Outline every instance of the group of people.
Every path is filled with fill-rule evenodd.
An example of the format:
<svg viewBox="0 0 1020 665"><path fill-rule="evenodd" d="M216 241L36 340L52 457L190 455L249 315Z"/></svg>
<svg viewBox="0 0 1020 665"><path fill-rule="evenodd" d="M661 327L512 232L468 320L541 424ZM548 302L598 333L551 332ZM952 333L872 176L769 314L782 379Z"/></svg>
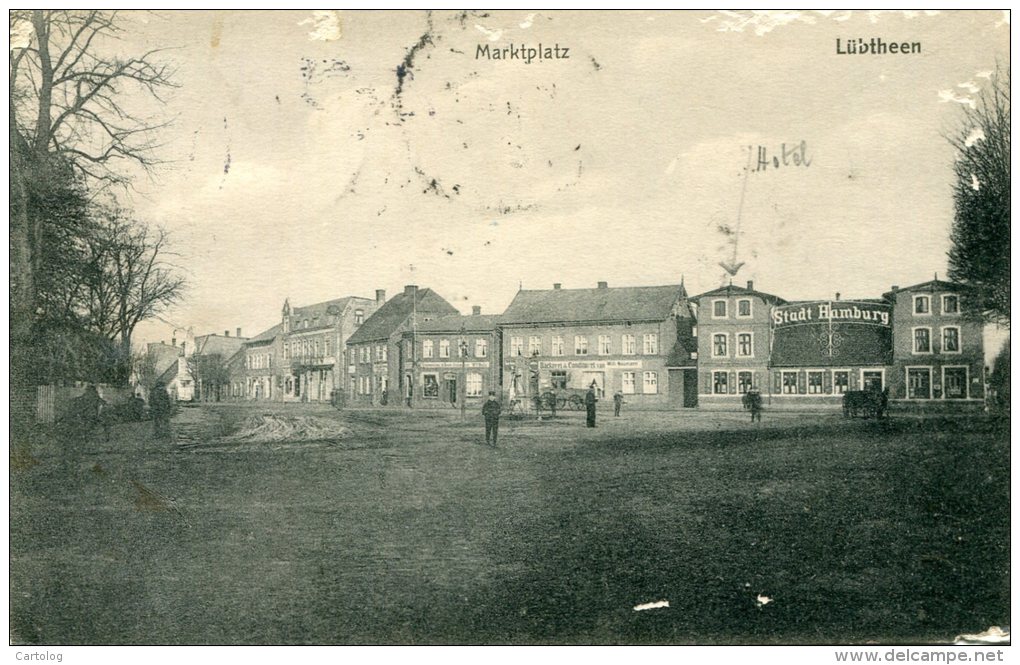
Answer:
<svg viewBox="0 0 1020 665"><path fill-rule="evenodd" d="M90 383L81 395L72 400L70 409L65 418L65 422L73 426L75 435L86 438L98 429L102 430L105 439L109 439L110 427L113 422L122 420L136 422L145 419L145 401L138 393L115 410L102 398L96 385ZM150 391L148 408L153 424L153 433L155 438L164 440L170 437L169 421L173 411L173 405L164 385L157 383Z"/></svg>

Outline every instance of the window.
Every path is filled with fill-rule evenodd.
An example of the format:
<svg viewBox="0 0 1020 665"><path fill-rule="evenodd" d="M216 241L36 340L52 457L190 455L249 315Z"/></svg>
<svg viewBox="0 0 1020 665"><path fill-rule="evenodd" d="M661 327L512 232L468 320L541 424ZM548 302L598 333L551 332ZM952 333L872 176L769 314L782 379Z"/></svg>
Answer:
<svg viewBox="0 0 1020 665"><path fill-rule="evenodd" d="M515 336L511 337L510 352L511 356L523 356L523 337Z"/></svg>
<svg viewBox="0 0 1020 665"><path fill-rule="evenodd" d="M631 334L624 334L622 337L622 355L636 355L636 345L635 336Z"/></svg>
<svg viewBox="0 0 1020 665"><path fill-rule="evenodd" d="M541 336L529 336L528 349L528 355L530 356L541 355Z"/></svg>
<svg viewBox="0 0 1020 665"><path fill-rule="evenodd" d="M364 311L360 309L355 311L355 325L361 325L364 320Z"/></svg>
<svg viewBox="0 0 1020 665"><path fill-rule="evenodd" d="M728 373L724 371L713 372L713 394L728 394Z"/></svg>
<svg viewBox="0 0 1020 665"><path fill-rule="evenodd" d="M290 328L290 322L289 317L285 316L284 318L283 316L283 331L284 333L288 333Z"/></svg>
<svg viewBox="0 0 1020 665"><path fill-rule="evenodd" d="M635 372L622 372L622 378L621 389L623 394L635 394Z"/></svg>
<svg viewBox="0 0 1020 665"><path fill-rule="evenodd" d="M822 394L823 390L823 372L819 371L809 371L807 374L807 393L817 395Z"/></svg>
<svg viewBox="0 0 1020 665"><path fill-rule="evenodd" d="M931 313L931 309L930 296L926 295L915 295L913 298L913 311L915 315L927 315Z"/></svg>
<svg viewBox="0 0 1020 665"><path fill-rule="evenodd" d="M713 342L712 353L713 357L726 357L728 353L727 344L727 334L713 334Z"/></svg>
<svg viewBox="0 0 1020 665"><path fill-rule="evenodd" d="M320 341L315 339L314 344L314 356L318 357L320 354L319 355L320 347Z"/></svg>
<svg viewBox="0 0 1020 665"><path fill-rule="evenodd" d="M880 371L862 371L861 378L862 389L868 391L876 390L880 392L883 388L883 372L879 370Z"/></svg>
<svg viewBox="0 0 1020 665"><path fill-rule="evenodd" d="M554 390L558 389L561 390L566 389L568 380L567 373L565 370L555 370L551 372L551 386Z"/></svg>
<svg viewBox="0 0 1020 665"><path fill-rule="evenodd" d="M955 295L942 295L942 314L955 314L959 313L959 298Z"/></svg>
<svg viewBox="0 0 1020 665"><path fill-rule="evenodd" d="M612 355L611 341L611 337L608 335L599 335L598 342L598 355Z"/></svg>
<svg viewBox="0 0 1020 665"><path fill-rule="evenodd" d="M428 359L433 358L434 352L434 344L433 340L427 339L423 341L422 352L423 358Z"/></svg>
<svg viewBox="0 0 1020 665"><path fill-rule="evenodd" d="M331 340L328 338L326 338L323 343L324 351L324 355L327 356L331 355Z"/></svg>
<svg viewBox="0 0 1020 665"><path fill-rule="evenodd" d="M304 319L303 322L303 328L307 329L309 326L309 321L308 319Z"/></svg>
<svg viewBox="0 0 1020 665"><path fill-rule="evenodd" d="M448 339L441 339L439 342L439 358L450 358L450 343Z"/></svg>
<svg viewBox="0 0 1020 665"><path fill-rule="evenodd" d="M931 352L931 332L929 328L914 328L913 345L913 353L918 354Z"/></svg>
<svg viewBox="0 0 1020 665"><path fill-rule="evenodd" d="M752 357L753 355L752 333L737 333L737 356L742 357Z"/></svg>
<svg viewBox="0 0 1020 665"><path fill-rule="evenodd" d="M552 339L551 351L551 355L556 356L564 356L564 341L562 336L554 336Z"/></svg>
<svg viewBox="0 0 1020 665"><path fill-rule="evenodd" d="M478 397L482 395L483 385L483 378L481 374L477 373L470 373L466 375L465 387L467 397Z"/></svg>
<svg viewBox="0 0 1020 665"><path fill-rule="evenodd" d="M964 367L944 367L943 372L944 399L966 399L968 388L968 368Z"/></svg>
<svg viewBox="0 0 1020 665"><path fill-rule="evenodd" d="M475 342L475 356L479 358L483 358L487 357L488 353L488 340L482 338L478 338Z"/></svg>
<svg viewBox="0 0 1020 665"><path fill-rule="evenodd" d="M750 371L740 371L737 375L737 383L738 393L741 394L747 393L753 385L753 373Z"/></svg>
<svg viewBox="0 0 1020 665"><path fill-rule="evenodd" d="M657 333L646 333L643 337L643 353L646 355L654 355L658 353L658 338Z"/></svg>
<svg viewBox="0 0 1020 665"><path fill-rule="evenodd" d="M926 367L922 368L907 368L907 395L908 399L931 399L931 368Z"/></svg>
<svg viewBox="0 0 1020 665"><path fill-rule="evenodd" d="M749 299L741 299L737 301L738 308L737 317L740 318L748 318L752 317L752 301Z"/></svg>
<svg viewBox="0 0 1020 665"><path fill-rule="evenodd" d="M424 398L434 399L438 399L439 395L439 389L438 374L423 374L423 383L422 394Z"/></svg>
<svg viewBox="0 0 1020 665"><path fill-rule="evenodd" d="M727 300L715 300L712 304L713 305L712 318L727 318Z"/></svg>
<svg viewBox="0 0 1020 665"><path fill-rule="evenodd" d="M797 394L797 372L784 372L782 374L782 381L781 388L783 394Z"/></svg>
<svg viewBox="0 0 1020 665"><path fill-rule="evenodd" d="M388 346L386 345L382 345L381 348L381 361L383 362L387 362L388 358Z"/></svg>
<svg viewBox="0 0 1020 665"><path fill-rule="evenodd" d="M834 394L841 394L846 393L849 389L849 371L833 371L833 390Z"/></svg>
<svg viewBox="0 0 1020 665"><path fill-rule="evenodd" d="M959 327L946 327L942 328L942 353L961 353L960 336L960 331Z"/></svg>
<svg viewBox="0 0 1020 665"><path fill-rule="evenodd" d="M643 373L643 393L648 394L655 394L658 392L657 383L657 372L651 371L647 371Z"/></svg>
<svg viewBox="0 0 1020 665"><path fill-rule="evenodd" d="M588 340L586 336L577 335L579 336L575 336L575 355L588 355Z"/></svg>
<svg viewBox="0 0 1020 665"><path fill-rule="evenodd" d="M284 343L283 348L283 358L285 359L289 358L289 343Z"/></svg>

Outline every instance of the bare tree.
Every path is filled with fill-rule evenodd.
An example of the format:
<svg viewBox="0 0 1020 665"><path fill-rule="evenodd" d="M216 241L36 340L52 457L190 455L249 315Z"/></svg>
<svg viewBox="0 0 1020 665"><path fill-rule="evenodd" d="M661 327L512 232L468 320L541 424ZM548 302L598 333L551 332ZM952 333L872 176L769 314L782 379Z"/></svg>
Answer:
<svg viewBox="0 0 1020 665"><path fill-rule="evenodd" d="M11 38L9 104L10 172L11 322L12 344L27 343L31 336L33 323L39 312L38 281L44 255L45 225L51 222L34 203L76 180L84 180L90 189L129 182L129 175L114 167L125 161L147 169L154 165L155 131L166 124L139 116L124 101L134 92L162 103L162 92L173 86L169 65L157 63L155 50L136 57L107 57L121 30L114 12L23 10L9 12Z"/></svg>

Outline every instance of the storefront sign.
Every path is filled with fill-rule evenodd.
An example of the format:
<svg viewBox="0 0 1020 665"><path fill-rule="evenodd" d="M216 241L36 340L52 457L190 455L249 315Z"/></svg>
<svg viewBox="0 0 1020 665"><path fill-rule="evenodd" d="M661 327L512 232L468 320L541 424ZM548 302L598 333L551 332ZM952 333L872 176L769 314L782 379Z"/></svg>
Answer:
<svg viewBox="0 0 1020 665"><path fill-rule="evenodd" d="M630 369L640 369L643 365L643 360L594 360L592 361L539 361L539 369L548 370L566 370L570 369L587 370Z"/></svg>
<svg viewBox="0 0 1020 665"><path fill-rule="evenodd" d="M773 327L780 327L792 325L828 323L858 323L889 327L891 319L891 306L886 304L843 301L825 301L794 305L780 306L773 309L772 314Z"/></svg>
<svg viewBox="0 0 1020 665"><path fill-rule="evenodd" d="M486 361L468 361L463 363L463 365L458 361L431 361L427 362L422 362L421 365L424 368L458 368L462 367L469 369L487 369L490 364Z"/></svg>

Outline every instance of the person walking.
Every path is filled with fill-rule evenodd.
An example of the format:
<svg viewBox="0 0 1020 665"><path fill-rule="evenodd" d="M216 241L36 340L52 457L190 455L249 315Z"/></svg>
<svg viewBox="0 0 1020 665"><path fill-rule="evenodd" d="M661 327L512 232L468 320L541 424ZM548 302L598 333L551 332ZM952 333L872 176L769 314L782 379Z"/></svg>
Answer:
<svg viewBox="0 0 1020 665"><path fill-rule="evenodd" d="M501 408L501 404L497 399L494 391L489 391L487 399L482 408L482 412L485 422L485 430L486 444L496 448Z"/></svg>
<svg viewBox="0 0 1020 665"><path fill-rule="evenodd" d="M614 394L613 398L614 402L614 416L619 418L621 411L622 405L624 402L624 400L622 392L618 390Z"/></svg>
<svg viewBox="0 0 1020 665"><path fill-rule="evenodd" d="M594 386L592 386L587 393L585 399L585 403L587 414L587 427L592 428L596 427L596 407L597 399Z"/></svg>
<svg viewBox="0 0 1020 665"><path fill-rule="evenodd" d="M756 421L761 422L762 398L760 391L756 386L752 386L745 395L744 401L751 414L751 422Z"/></svg>
<svg viewBox="0 0 1020 665"><path fill-rule="evenodd" d="M169 422L172 410L172 405L169 397L166 391L164 384L158 382L151 390L149 402L150 412L153 422L153 433L155 438L159 440L165 440L171 437Z"/></svg>

